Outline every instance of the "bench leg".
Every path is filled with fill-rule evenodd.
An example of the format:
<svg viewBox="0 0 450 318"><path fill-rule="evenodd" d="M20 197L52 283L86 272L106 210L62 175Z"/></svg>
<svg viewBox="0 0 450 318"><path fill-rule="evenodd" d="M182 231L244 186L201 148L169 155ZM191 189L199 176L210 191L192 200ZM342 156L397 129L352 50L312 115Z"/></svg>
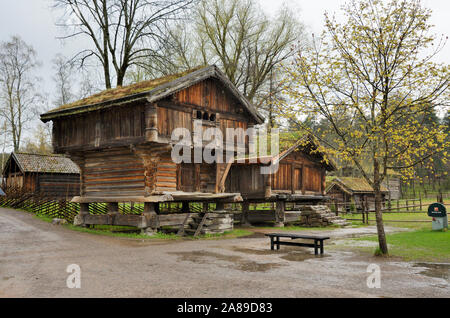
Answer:
<svg viewBox="0 0 450 318"><path fill-rule="evenodd" d="M318 251L319 247L317 243L318 243L316 239L314 242L314 245L315 255L318 255Z"/></svg>
<svg viewBox="0 0 450 318"><path fill-rule="evenodd" d="M271 250L274 250L274 238L272 237L270 237L271 243Z"/></svg>
<svg viewBox="0 0 450 318"><path fill-rule="evenodd" d="M324 253L324 242L322 239L320 242L320 252L322 256Z"/></svg>
<svg viewBox="0 0 450 318"><path fill-rule="evenodd" d="M277 237L277 250L280 250L280 237Z"/></svg>

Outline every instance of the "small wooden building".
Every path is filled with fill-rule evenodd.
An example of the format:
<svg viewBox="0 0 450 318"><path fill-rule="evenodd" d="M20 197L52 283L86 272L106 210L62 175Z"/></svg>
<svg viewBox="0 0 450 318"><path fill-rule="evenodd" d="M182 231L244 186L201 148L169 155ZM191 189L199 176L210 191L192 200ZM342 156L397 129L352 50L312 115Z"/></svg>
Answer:
<svg viewBox="0 0 450 318"><path fill-rule="evenodd" d="M80 171L76 164L66 157L58 155L47 155L33 154L14 152L9 157L4 167L3 174L3 189L14 188L30 193L38 193L52 198L63 199L69 199L79 195L80 183Z"/></svg>
<svg viewBox="0 0 450 318"><path fill-rule="evenodd" d="M188 209L188 202L198 202L217 203L217 209L221 209L224 203L242 201L239 192L222 193L218 186L226 170L226 164L210 164L203 161L199 163L175 163L171 157L172 146L171 136L175 128L186 128L194 139L195 132L194 125L200 123L202 131L212 127L219 128L224 131L228 128L246 128L263 123L263 118L259 115L254 107L215 66L207 66L182 73L105 91L69 105L62 106L41 116L44 122L53 121L53 146L56 152L66 154L81 167L81 195L73 200L82 204L82 211L78 220L82 224L104 224L127 225L156 229L159 225L158 208L160 202L180 202L185 204L184 211ZM118 202L145 202L145 213L141 216L119 216L117 206ZM103 202L109 203L110 216L89 216L88 211L88 203Z"/></svg>
<svg viewBox="0 0 450 318"><path fill-rule="evenodd" d="M354 204L355 208L359 210L363 209L363 204L370 210L375 210L375 195L373 190L369 183L364 178L342 177L336 177L331 181L326 190L326 193L334 203L337 203L338 210L341 211L350 209L350 204L344 204L346 203L350 203ZM388 194L388 190L382 185L382 194L383 206Z"/></svg>
<svg viewBox="0 0 450 318"><path fill-rule="evenodd" d="M270 202L276 202L276 210L275 217L280 226L284 223L285 202L315 205L326 200L325 191L325 179L327 171L335 171L337 166L323 153L318 151L318 143L310 136L306 136L287 149L275 156L268 156L253 158L247 158L243 160L236 160L230 170L226 184L227 191L235 191L240 192L245 201L244 208L244 223L247 223L246 215L249 203ZM262 167L270 167L278 167L271 174L262 173Z"/></svg>

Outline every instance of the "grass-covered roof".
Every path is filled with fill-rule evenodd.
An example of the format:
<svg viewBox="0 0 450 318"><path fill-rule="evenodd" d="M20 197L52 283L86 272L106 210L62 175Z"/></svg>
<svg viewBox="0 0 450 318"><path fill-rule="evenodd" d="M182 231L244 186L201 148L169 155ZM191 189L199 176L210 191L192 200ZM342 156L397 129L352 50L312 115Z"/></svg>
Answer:
<svg viewBox="0 0 450 318"><path fill-rule="evenodd" d="M42 115L41 120L46 122L59 117L77 115L84 112L95 111L106 107L115 106L146 100L152 103L157 101L206 79L212 77L217 79L222 82L241 103L254 119L256 123L260 124L264 122L264 118L259 114L254 106L248 101L219 69L214 66L203 66L194 68L180 73L174 74L151 80L144 81L126 86L109 89L72 103L60 106Z"/></svg>

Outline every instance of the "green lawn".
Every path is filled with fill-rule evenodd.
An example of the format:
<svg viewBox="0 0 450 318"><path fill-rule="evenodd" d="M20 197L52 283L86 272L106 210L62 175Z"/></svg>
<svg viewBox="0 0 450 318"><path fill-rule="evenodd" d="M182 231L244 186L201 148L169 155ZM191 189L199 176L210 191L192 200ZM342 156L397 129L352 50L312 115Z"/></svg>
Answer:
<svg viewBox="0 0 450 318"><path fill-rule="evenodd" d="M411 228L415 229L419 229L429 226L427 227L431 228L431 219L426 212L421 213L383 213L383 218L384 224L388 226L399 227ZM361 214L346 214L341 216L347 219L358 219L356 220L350 221L353 225L358 226L362 225L362 218ZM375 225L375 214L371 213L369 216L370 225ZM400 222L394 222L396 221L402 221ZM406 222L408 221L414 221L412 222ZM423 221L425 222L418 222Z"/></svg>
<svg viewBox="0 0 450 318"><path fill-rule="evenodd" d="M389 247L389 255L400 257L408 261L423 261L446 262L450 262L450 231L433 231L425 227L424 229L408 232L387 235L387 240ZM370 236L372 237L357 238L356 241L377 241L377 236Z"/></svg>

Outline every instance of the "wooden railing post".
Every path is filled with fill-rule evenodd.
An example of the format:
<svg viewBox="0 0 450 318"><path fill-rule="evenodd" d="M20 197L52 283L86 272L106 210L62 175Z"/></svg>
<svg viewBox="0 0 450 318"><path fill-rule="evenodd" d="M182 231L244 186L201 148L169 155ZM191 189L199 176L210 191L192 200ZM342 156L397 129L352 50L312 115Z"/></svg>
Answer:
<svg viewBox="0 0 450 318"><path fill-rule="evenodd" d="M241 226L243 226L247 227L251 225L248 219L249 213L249 203L248 201L244 201L242 204L242 209L241 222Z"/></svg>

